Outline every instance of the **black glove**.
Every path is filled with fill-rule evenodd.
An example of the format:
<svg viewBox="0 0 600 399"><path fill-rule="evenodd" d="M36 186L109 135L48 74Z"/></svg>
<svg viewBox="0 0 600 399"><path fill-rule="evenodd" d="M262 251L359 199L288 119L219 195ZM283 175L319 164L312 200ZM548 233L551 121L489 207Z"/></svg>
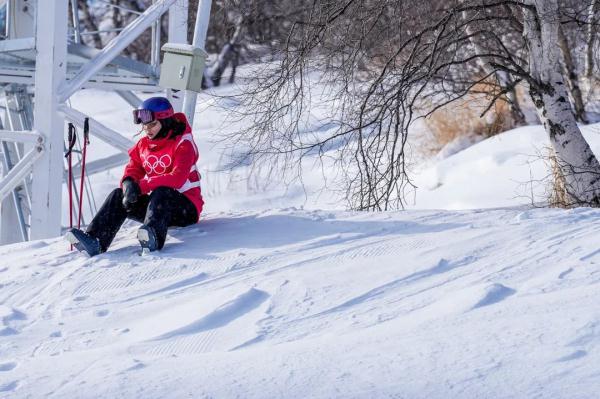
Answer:
<svg viewBox="0 0 600 399"><path fill-rule="evenodd" d="M128 177L123 180L122 184L123 190L123 206L128 210L133 204L137 202L141 194L141 190L138 184L132 178Z"/></svg>

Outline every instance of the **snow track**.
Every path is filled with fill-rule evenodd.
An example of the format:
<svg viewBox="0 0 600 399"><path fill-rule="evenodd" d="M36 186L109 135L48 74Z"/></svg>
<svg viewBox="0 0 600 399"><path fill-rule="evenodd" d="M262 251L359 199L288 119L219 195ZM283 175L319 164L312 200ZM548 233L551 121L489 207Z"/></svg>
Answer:
<svg viewBox="0 0 600 399"><path fill-rule="evenodd" d="M165 251L140 257L133 224L121 230L111 251L91 259L68 251L68 243L58 239L0 247L0 398L9 397L235 397L255 398L336 397L516 397L579 398L594 397L600 387L600 314L597 309L600 280L597 232L600 211L591 209L561 210L417 211L377 214L289 210L209 216L197 226L172 230Z"/></svg>

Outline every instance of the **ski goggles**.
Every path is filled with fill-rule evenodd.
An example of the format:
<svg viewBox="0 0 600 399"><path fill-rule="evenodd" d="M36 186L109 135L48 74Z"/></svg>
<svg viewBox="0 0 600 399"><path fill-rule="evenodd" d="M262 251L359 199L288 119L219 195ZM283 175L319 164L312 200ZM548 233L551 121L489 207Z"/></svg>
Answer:
<svg viewBox="0 0 600 399"><path fill-rule="evenodd" d="M154 114L152 111L145 109L135 109L137 110L133 110L133 120L134 124L146 124L151 122L155 120Z"/></svg>

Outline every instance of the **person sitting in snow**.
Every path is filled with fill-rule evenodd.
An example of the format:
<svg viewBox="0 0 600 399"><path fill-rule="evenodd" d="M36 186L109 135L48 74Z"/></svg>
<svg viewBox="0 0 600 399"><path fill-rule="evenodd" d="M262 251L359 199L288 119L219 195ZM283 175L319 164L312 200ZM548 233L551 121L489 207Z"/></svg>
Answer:
<svg viewBox="0 0 600 399"><path fill-rule="evenodd" d="M66 233L66 239L79 250L93 256L106 251L126 218L144 223L138 230L137 236L141 246L150 251L162 249L166 239L168 226L184 227L198 222L203 206L200 184L200 175L195 166L199 156L186 116L182 113L175 113L168 99L161 97L153 97L144 101L139 108L133 111L134 124L141 124L145 135L129 151L130 160L125 168L120 187L111 192L85 231L73 228Z"/></svg>

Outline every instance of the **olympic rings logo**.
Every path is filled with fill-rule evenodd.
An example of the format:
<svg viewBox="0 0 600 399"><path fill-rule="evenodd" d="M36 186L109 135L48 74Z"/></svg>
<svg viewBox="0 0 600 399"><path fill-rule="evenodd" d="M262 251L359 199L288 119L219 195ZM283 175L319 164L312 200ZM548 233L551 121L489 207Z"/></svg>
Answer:
<svg viewBox="0 0 600 399"><path fill-rule="evenodd" d="M164 174L169 166L171 166L172 160L171 158L167 153L159 158L154 155L149 155L142 164L147 174L153 173L160 175Z"/></svg>

